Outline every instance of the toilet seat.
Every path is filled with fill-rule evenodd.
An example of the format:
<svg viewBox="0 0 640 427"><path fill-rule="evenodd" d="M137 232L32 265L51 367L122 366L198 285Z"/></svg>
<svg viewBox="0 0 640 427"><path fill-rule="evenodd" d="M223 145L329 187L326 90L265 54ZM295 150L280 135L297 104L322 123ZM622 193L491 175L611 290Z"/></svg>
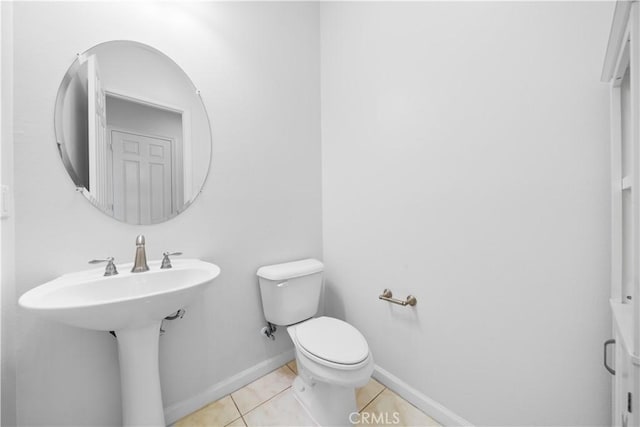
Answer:
<svg viewBox="0 0 640 427"><path fill-rule="evenodd" d="M304 377L307 384L314 384L318 381L339 389L361 387L367 384L374 369L374 360L365 339L357 329L347 323L337 319L325 317L326 318L313 318L290 326L286 329L294 344L298 366L298 376ZM350 339L354 342L360 342L360 346L354 345L355 351L346 353L348 357L337 356L337 352L331 353L331 349L338 347L335 340L337 336ZM351 364L333 362L327 358L344 361L356 361L362 357L365 359ZM319 345L327 338L331 341L323 348L315 348L314 345ZM302 345L299 338L299 332L302 327L302 340L307 348Z"/></svg>
<svg viewBox="0 0 640 427"><path fill-rule="evenodd" d="M363 335L353 326L341 320L329 317L320 317L318 318L310 319L297 325L295 329L295 340L299 351L312 360L325 366L345 370L358 369L369 361L369 347Z"/></svg>

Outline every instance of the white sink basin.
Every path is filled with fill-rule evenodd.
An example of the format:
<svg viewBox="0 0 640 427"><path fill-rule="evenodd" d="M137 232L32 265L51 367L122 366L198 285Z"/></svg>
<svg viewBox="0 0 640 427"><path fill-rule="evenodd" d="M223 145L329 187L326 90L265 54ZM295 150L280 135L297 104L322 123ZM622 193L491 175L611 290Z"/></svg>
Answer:
<svg viewBox="0 0 640 427"><path fill-rule="evenodd" d="M96 330L115 331L143 326L162 319L193 301L206 285L220 274L220 268L213 264L194 259L172 260L173 269L160 269L160 262L149 262L150 271L139 273L130 273L132 263L117 265L120 274L104 277L104 267L63 275L31 290L21 296L18 305L48 318L73 326Z"/></svg>
<svg viewBox="0 0 640 427"><path fill-rule="evenodd" d="M172 260L173 268L161 270L159 261L149 263L150 271L131 273L132 263L117 265L120 274L104 278L104 267L63 275L31 290L21 296L18 303L21 307L50 319L81 328L105 331L116 331L118 347L122 394L123 422L124 426L165 426L159 374L158 355L159 328L163 319L196 299L208 284L220 274L220 268L213 264L194 259Z"/></svg>

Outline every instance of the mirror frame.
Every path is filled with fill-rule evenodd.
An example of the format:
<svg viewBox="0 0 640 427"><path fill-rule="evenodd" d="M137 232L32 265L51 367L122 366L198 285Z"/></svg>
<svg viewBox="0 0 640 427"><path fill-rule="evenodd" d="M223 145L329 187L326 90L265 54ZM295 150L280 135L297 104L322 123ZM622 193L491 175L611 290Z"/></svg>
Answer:
<svg viewBox="0 0 640 427"><path fill-rule="evenodd" d="M76 53L76 57L65 73L57 92L54 113L54 130L57 149L65 169L75 186L76 192L80 192L94 207L106 216L125 224L139 226L152 226L166 222L177 216L189 208L202 192L210 176L213 157L213 135L210 118L200 91L195 85L189 76L179 64L166 54L158 49L146 44L133 40L119 39L106 41L93 45L82 53ZM174 64L182 73L193 89L200 102L206 118L206 124L209 134L210 153L207 169L201 184L190 200L184 202L182 206L159 222L147 224L135 224L119 219L105 211L99 206L95 198L83 184L73 166L66 149L64 134L63 108L66 92L83 62L81 61L90 51L106 44L115 43L130 43L159 55Z"/></svg>

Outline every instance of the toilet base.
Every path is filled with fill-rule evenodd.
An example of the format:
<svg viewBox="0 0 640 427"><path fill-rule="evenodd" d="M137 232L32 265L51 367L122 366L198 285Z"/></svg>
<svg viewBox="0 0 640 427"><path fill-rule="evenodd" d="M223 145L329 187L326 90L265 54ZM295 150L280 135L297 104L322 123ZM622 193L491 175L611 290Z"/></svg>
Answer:
<svg viewBox="0 0 640 427"><path fill-rule="evenodd" d="M294 381L292 387L296 398L309 414L315 423L321 426L351 426L350 415L356 412L355 388L351 387L344 387L311 380L306 381L301 376L297 376Z"/></svg>

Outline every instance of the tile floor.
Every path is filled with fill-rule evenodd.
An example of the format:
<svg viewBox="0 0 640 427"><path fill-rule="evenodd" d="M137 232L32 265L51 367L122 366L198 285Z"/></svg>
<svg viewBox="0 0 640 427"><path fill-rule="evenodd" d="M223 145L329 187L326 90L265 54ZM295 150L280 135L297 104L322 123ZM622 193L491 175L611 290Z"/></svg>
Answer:
<svg viewBox="0 0 640 427"><path fill-rule="evenodd" d="M296 374L296 365L294 360L250 384L206 406L176 422L173 427L246 426L312 426L315 425L294 397L291 386ZM367 385L358 389L356 394L357 408L360 413L360 425L429 426L440 426L437 422L372 378Z"/></svg>

